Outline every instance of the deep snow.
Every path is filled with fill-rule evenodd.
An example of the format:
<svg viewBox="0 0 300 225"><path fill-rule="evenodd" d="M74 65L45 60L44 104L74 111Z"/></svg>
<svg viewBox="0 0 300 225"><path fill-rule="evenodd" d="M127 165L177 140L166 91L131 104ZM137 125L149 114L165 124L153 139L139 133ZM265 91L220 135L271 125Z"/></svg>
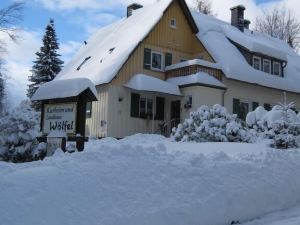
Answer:
<svg viewBox="0 0 300 225"><path fill-rule="evenodd" d="M229 224L234 220L245 222L272 212L292 207L300 203L300 153L297 149L285 151L277 150L267 147L267 141L258 144L222 143L174 143L167 139L160 136L148 135L135 135L118 141L112 138L108 138L101 140L91 140L86 146L86 152L71 154L64 154L60 152L43 161L21 164L15 164L0 162L0 193L1 225L30 225L34 224L45 225L80 225L88 224L93 225L126 225L154 225L225 225Z"/></svg>

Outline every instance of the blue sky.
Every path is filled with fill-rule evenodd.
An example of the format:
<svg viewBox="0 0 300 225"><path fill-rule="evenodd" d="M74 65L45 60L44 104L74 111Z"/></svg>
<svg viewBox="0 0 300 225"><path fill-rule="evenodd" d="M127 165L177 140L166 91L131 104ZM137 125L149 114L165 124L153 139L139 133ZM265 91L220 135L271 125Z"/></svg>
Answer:
<svg viewBox="0 0 300 225"><path fill-rule="evenodd" d="M8 100L12 105L16 105L20 100L25 99L28 82L28 78L32 64L35 59L35 53L39 50L43 33L50 18L54 18L58 38L61 48L60 53L63 59L66 63L75 54L77 50L83 43L94 31L123 17L126 15L126 6L133 2L137 2L146 5L152 3L157 0L25 0L24 18L20 25L22 29L20 35L22 38L16 43L9 41L8 38L0 34L0 39L6 40L7 44L6 64L7 74L9 78L8 87ZM296 9L300 9L300 0L211 0L213 9L218 18L226 21L230 21L230 8L235 5L242 4L246 6L245 17L253 22L256 17L262 15L263 10L271 9L276 5L285 5L289 8ZM12 0L0 0L0 9L12 3ZM196 0L185 0L191 8L194 4ZM296 11L298 16L300 17L300 12Z"/></svg>

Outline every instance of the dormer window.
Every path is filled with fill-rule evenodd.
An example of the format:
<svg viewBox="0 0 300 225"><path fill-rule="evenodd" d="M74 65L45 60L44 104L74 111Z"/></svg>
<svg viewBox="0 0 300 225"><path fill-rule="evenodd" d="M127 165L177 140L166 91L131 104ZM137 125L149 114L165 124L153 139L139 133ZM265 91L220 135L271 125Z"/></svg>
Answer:
<svg viewBox="0 0 300 225"><path fill-rule="evenodd" d="M172 18L170 22L170 27L173 28L177 28L176 19L174 18Z"/></svg>
<svg viewBox="0 0 300 225"><path fill-rule="evenodd" d="M253 56L253 60L252 64L255 69L260 70L261 70L261 57L255 56Z"/></svg>
<svg viewBox="0 0 300 225"><path fill-rule="evenodd" d="M271 74L271 60L267 59L263 59L263 70L266 74L267 73Z"/></svg>
<svg viewBox="0 0 300 225"><path fill-rule="evenodd" d="M274 75L281 76L281 64L278 62L273 62L273 73Z"/></svg>

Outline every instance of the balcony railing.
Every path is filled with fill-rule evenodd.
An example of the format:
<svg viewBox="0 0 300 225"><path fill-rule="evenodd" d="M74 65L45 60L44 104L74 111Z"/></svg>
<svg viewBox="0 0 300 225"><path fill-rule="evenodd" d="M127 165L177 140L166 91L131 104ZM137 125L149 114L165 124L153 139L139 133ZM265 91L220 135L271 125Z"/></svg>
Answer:
<svg viewBox="0 0 300 225"><path fill-rule="evenodd" d="M214 77L220 81L222 81L222 72L220 69L212 68L201 65L187 65L189 66L179 67L181 68L171 69L166 71L166 79L174 77L185 76L194 74L200 72L204 72Z"/></svg>

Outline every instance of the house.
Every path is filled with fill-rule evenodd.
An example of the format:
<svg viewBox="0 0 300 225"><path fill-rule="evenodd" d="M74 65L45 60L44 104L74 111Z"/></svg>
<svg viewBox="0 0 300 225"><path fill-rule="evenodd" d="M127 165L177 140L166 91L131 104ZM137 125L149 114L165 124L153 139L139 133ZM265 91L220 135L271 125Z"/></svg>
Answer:
<svg viewBox="0 0 300 225"><path fill-rule="evenodd" d="M215 104L222 104L232 113L237 113L241 118L245 118L247 112L253 110L260 105L268 109L279 101L283 101L283 92L286 92L288 101L294 101L299 108L300 104L300 57L284 42L266 35L249 30L249 21L244 19L244 6L238 6L231 8L232 18L231 24L203 14L191 11L184 0L160 0L146 7L138 4L133 4L127 7L127 17L101 29L84 44L72 60L68 63L55 80L64 80L67 88L70 79L79 78L88 78L95 84L99 101L87 104L86 135L101 137L111 136L120 138L136 133L155 133L162 131L169 133L171 128L188 116L190 112L205 104L211 106ZM41 100L36 94L33 100Z"/></svg>

